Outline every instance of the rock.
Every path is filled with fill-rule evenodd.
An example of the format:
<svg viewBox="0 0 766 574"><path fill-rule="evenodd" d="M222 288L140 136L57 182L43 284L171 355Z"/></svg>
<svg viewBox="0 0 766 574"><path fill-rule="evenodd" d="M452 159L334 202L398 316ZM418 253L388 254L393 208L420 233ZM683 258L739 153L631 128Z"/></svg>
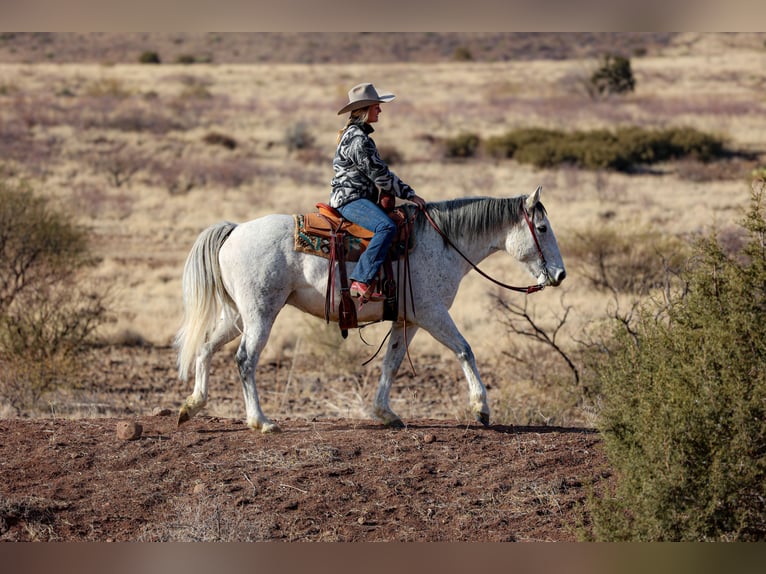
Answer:
<svg viewBox="0 0 766 574"><path fill-rule="evenodd" d="M135 440L141 437L143 429L141 424L133 421L120 421L117 425L117 430L116 430L118 438L122 440Z"/></svg>
<svg viewBox="0 0 766 574"><path fill-rule="evenodd" d="M434 435L429 433L430 434L426 434L423 438L423 442L427 444L430 444L434 442L435 441L435 437Z"/></svg>
<svg viewBox="0 0 766 574"><path fill-rule="evenodd" d="M171 409L159 407L157 407L151 412L152 416L161 417L170 416L173 412Z"/></svg>

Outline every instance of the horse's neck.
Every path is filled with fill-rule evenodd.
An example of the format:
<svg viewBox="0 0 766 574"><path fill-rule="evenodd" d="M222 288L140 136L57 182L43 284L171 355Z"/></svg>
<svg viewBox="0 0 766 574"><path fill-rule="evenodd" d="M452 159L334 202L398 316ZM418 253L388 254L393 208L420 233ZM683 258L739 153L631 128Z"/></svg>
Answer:
<svg viewBox="0 0 766 574"><path fill-rule="evenodd" d="M490 255L505 248L505 241L506 233L501 230L471 239L457 238L449 238L453 244L470 262L466 261L461 257L457 258L460 265L464 266L464 273L467 273L471 268L471 262L475 265L486 259ZM435 234L435 241L441 243L443 240L434 229L430 230ZM453 249L451 247L447 247L448 251Z"/></svg>

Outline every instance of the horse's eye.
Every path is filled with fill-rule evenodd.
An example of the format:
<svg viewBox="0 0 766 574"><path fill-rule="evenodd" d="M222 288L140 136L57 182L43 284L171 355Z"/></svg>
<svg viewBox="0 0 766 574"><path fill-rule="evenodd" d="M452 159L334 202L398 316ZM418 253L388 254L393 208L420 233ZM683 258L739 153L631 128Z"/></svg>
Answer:
<svg viewBox="0 0 766 574"><path fill-rule="evenodd" d="M545 225L541 225L537 227L538 232L542 233L546 233L547 231L547 226Z"/></svg>

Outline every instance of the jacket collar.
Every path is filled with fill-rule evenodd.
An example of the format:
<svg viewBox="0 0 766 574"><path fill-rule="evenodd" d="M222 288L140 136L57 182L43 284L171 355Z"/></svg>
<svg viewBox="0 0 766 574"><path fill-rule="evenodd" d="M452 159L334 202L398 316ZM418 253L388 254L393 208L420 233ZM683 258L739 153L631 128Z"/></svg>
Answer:
<svg viewBox="0 0 766 574"><path fill-rule="evenodd" d="M374 130L373 126L367 123L360 121L356 122L353 122L351 125L355 126L362 130L364 133L368 135L374 132Z"/></svg>

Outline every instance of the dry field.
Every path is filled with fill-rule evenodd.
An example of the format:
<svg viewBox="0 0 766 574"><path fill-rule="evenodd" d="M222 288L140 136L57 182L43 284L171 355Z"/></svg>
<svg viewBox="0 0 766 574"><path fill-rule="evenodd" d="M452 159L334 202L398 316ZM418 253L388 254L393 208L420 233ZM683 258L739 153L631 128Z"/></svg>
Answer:
<svg viewBox="0 0 766 574"><path fill-rule="evenodd" d="M514 162L481 157L463 161L444 161L440 140L468 130L486 138L520 126L571 129L688 126L724 136L730 147L760 154L766 126L766 61L763 35L687 35L631 60L637 86L633 95L596 101L588 99L582 84L597 63L592 57L554 60L387 62L370 64L236 63L139 65L130 63L57 63L17 59L0 64L0 155L7 175L26 179L92 229L94 250L102 260L94 273L115 291L114 320L101 334L106 345L95 350L81 388L51 396L47 416L86 420L84 427L51 426L47 452L64 451L81 433L93 443L111 428L93 417L146 416L157 406L175 410L190 389L175 380L170 344L181 319L180 276L189 247L202 229L220 220L245 221L271 212L303 213L327 198L336 135L343 121L335 114L351 85L366 79L397 94L397 100L385 106L375 136L378 146L402 156L391 168L429 201L478 195L499 197L530 193L538 184L567 263L568 276L562 287L529 296L529 309L541 326L554 326L566 307L572 308L558 338L565 345L598 326L619 303L584 280L581 262L567 256L568 238L608 224L629 229L648 224L665 234L687 238L716 229L726 233L735 226L749 197L748 173L758 163L734 161L714 169L685 162L657 166L650 174L630 175L563 168L542 170ZM369 346L353 333L343 342L334 327L286 308L278 320L260 368L265 412L306 435L323 432L321 425L304 429L310 420L365 420L376 381L378 360L362 367L386 332L382 326L364 331ZM504 294L473 272L463 281L452 315L473 348L487 382L494 422L506 425L555 425L588 429L595 425L595 407L580 404L555 356L509 332L498 315L496 297L521 300L518 294ZM410 347L418 377L402 374L392 393L392 406L406 420L439 419L448 423L425 422L405 436L385 435L387 464L403 456L394 443L420 450L427 434L439 444L469 431L478 443L490 439L464 424L467 390L456 361L424 332ZM244 415L231 350L225 350L215 362L207 417L222 439L239 440L243 433L226 434ZM584 478L576 475L538 478L542 492L529 491L524 517L542 504L546 513L577 512L577 501L558 499L576 483L580 502L585 494ZM360 506L348 515L370 536L296 527L289 539L390 539L397 536L379 527L387 518ZM599 452L591 434L561 433L523 435L553 449L571 447L570 452ZM481 267L507 283L529 283L505 256L496 254ZM303 487L277 477L285 511L300 507L288 494L305 495L316 474L304 465ZM509 539L574 539L557 524L547 529L512 532ZM329 470L344 474L355 455L336 437ZM143 530L122 528L114 538L184 538L143 525ZM181 449L209 440L198 425L173 439ZM169 431L152 429L141 448L156 457ZM523 444L503 445L506 435L496 432L490 442L493 455ZM238 491L240 511L254 502L246 480ZM604 464L600 456L576 462L585 474ZM310 136L309 148L289 150L296 133ZM149 497L142 503L149 510L179 501ZM71 485L46 494L49 504L77 488ZM537 370L510 358L512 354L534 356ZM112 536L104 523L89 534L94 540ZM253 537L274 535L274 525L263 523ZM544 459L525 458L529 468L555 464ZM237 145L226 147L210 134L224 135ZM432 476L440 466L435 463L416 472ZM17 497L34 489L33 483L18 487ZM98 460L90 460L79 472L98 468ZM347 431L342 422L333 422L335 432ZM88 533L74 532L73 538L88 539ZM419 539L412 531L402 539Z"/></svg>

